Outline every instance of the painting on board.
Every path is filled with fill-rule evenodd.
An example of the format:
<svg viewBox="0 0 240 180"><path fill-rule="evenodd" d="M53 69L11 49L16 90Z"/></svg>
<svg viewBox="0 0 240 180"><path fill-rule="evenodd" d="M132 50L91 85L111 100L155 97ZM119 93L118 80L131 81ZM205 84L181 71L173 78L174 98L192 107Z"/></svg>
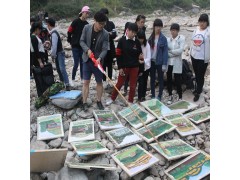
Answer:
<svg viewBox="0 0 240 180"><path fill-rule="evenodd" d="M170 177L173 180L185 179L188 180L199 180L210 174L210 156L204 152L200 151L198 151L198 152L191 155L175 165L171 167L165 171L166 175Z"/></svg>
<svg viewBox="0 0 240 180"><path fill-rule="evenodd" d="M168 106L172 111L174 113L184 113L188 111L197 107L198 105L184 100L180 100L182 101L179 101Z"/></svg>
<svg viewBox="0 0 240 180"><path fill-rule="evenodd" d="M115 113L111 110L95 110L94 109L93 114L97 122L98 123L101 130L108 130L115 129L123 127Z"/></svg>
<svg viewBox="0 0 240 180"><path fill-rule="evenodd" d="M129 145L137 143L142 141L142 139L136 134L129 129L130 128L125 127L123 128L122 128L106 132L105 133L109 139L109 140L113 142L117 149L118 148L123 147Z"/></svg>
<svg viewBox="0 0 240 180"><path fill-rule="evenodd" d="M37 140L45 140L52 139L60 137L64 137L64 134L62 122L62 118L61 114L53 114L55 115L44 116L38 117L37 120Z"/></svg>
<svg viewBox="0 0 240 180"><path fill-rule="evenodd" d="M139 103L143 106L151 113L156 117L159 119L160 117L161 119L163 115L167 114L172 113L171 109L170 109L157 99L152 99L150 100L149 100Z"/></svg>
<svg viewBox="0 0 240 180"><path fill-rule="evenodd" d="M137 129L143 126L142 122L139 119L131 109L130 107L128 107L119 112L119 115L127 121L128 121L130 125L136 129ZM146 111L137 104L132 104L134 105L131 105L132 109L135 111L145 124L146 124L156 119L154 116Z"/></svg>
<svg viewBox="0 0 240 180"><path fill-rule="evenodd" d="M156 143L150 144L156 151L162 155L167 159L170 161L171 160L177 159L197 152L197 149L196 149L185 142L183 140L179 139L175 139L167 141L159 142L161 146L161 147Z"/></svg>
<svg viewBox="0 0 240 180"><path fill-rule="evenodd" d="M91 140L95 139L94 128L94 119L88 119L84 120L80 120L76 121L70 123L69 134L68 138L68 142L80 141Z"/></svg>
<svg viewBox="0 0 240 180"><path fill-rule="evenodd" d="M131 177L141 172L150 167L159 161L158 159L148 152L138 145L132 145L115 153L112 155L111 156L118 165Z"/></svg>
<svg viewBox="0 0 240 180"><path fill-rule="evenodd" d="M202 108L195 111L191 112L187 114L185 114L185 118L186 117L190 120L196 124L197 124L201 123L210 119L210 108L208 107L206 108Z"/></svg>
<svg viewBox="0 0 240 180"><path fill-rule="evenodd" d="M100 143L100 142L96 140L94 141L87 141L73 142L71 143L74 149L79 156L89 155L96 154L100 154L108 152L109 150Z"/></svg>

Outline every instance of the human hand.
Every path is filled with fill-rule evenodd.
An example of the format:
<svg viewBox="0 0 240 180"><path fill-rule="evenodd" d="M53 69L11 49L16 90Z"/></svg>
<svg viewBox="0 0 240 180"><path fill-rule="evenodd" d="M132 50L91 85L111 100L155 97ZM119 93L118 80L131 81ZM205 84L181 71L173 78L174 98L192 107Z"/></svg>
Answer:
<svg viewBox="0 0 240 180"><path fill-rule="evenodd" d="M142 52L139 56L140 61L141 60L144 60L144 57Z"/></svg>
<svg viewBox="0 0 240 180"><path fill-rule="evenodd" d="M87 52L88 56L89 58L92 52L89 48Z"/></svg>
<svg viewBox="0 0 240 180"><path fill-rule="evenodd" d="M144 64L144 60L139 60L140 65L141 64Z"/></svg>
<svg viewBox="0 0 240 180"><path fill-rule="evenodd" d="M44 65L41 61L40 66L42 68L44 68Z"/></svg>
<svg viewBox="0 0 240 180"><path fill-rule="evenodd" d="M119 72L120 76L125 76L124 70L122 69L123 68L119 69Z"/></svg>

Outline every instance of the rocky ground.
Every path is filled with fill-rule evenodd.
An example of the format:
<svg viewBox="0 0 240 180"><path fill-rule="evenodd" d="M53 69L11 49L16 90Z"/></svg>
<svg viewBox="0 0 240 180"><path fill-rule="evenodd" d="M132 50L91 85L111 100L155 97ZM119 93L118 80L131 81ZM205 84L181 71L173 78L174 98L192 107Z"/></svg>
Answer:
<svg viewBox="0 0 240 180"><path fill-rule="evenodd" d="M78 106L71 110L63 110L49 103L37 110L34 106L34 103L37 97L37 94L34 80L31 80L30 95L31 99L30 100L30 141L31 149L41 149L68 148L68 152L66 162L73 161L81 162L102 163L117 165L110 156L112 154L117 151L112 143L108 139L104 133L99 128L97 123L95 123L95 129L96 139L102 142L110 151L104 155L86 156L80 157L75 154L71 145L67 142L68 138L68 133L70 122L80 119L93 118L92 110L97 109L96 100L95 82L91 81L88 103L90 106L88 112L83 112ZM168 37L170 34L169 28L172 22L177 22L180 24L181 30L180 34L186 35L186 46L183 58L190 60L189 53L190 39L192 34L192 30L196 27L198 18L200 13L191 15L191 16L183 12L182 13L168 14L161 14L161 11L155 11L155 12L147 16L146 27L147 25L147 38L150 35L153 22L155 18L162 18L164 25L163 33ZM46 179L52 180L55 179L76 179L83 180L87 179L116 180L126 180L131 179L123 170L117 171L112 171L94 170L90 171L73 169L69 169L65 166L58 172L46 172L41 174L31 173L31 180ZM63 138L61 138L45 141L37 141L37 128L36 123L37 117L42 116L56 114L62 114L63 126L65 134ZM163 141L167 140L180 138L194 147L202 150L210 154L210 122L208 121L197 125L204 132L198 135L192 135L185 138L180 137L176 131L171 132L158 138L159 141ZM137 180L163 180L168 179L164 172L169 166L179 161L179 159L175 161L168 161L157 153L146 143L144 142L138 144L160 159L160 162L148 169L131 178ZM67 22L65 19L58 22L58 28L61 34L66 55L66 68L70 79L73 62L72 53L70 47L66 40L66 35L67 29L71 22ZM198 102L195 103L199 105L199 108L205 106L210 106L210 65L208 68L205 78L205 84L200 98ZM110 19L115 23L119 35L123 33L123 29L126 21L135 21L136 15L132 16L118 17ZM109 107L105 106L106 109L111 109L116 112L124 108L125 106L122 100L119 97L116 102ZM192 102L193 96L191 90L186 90L183 94L183 99ZM111 90L108 89L104 91L102 101L104 105L107 98L109 97ZM79 79L78 84L73 88L81 90L82 86L80 83L79 71L76 77ZM164 89L163 96L163 102L166 103L167 101L168 94L166 89ZM113 81L116 82L118 72L114 70L113 73ZM125 120L121 119L121 123L129 128L129 124ZM174 89L174 101L178 100L177 99L176 91ZM150 99L150 91L147 91L147 95L146 99ZM58 80L58 76L56 71L54 71L55 78ZM206 177L205 179L210 179L210 177ZM209 11L201 11L205 12L209 13ZM90 19L90 23L94 20Z"/></svg>

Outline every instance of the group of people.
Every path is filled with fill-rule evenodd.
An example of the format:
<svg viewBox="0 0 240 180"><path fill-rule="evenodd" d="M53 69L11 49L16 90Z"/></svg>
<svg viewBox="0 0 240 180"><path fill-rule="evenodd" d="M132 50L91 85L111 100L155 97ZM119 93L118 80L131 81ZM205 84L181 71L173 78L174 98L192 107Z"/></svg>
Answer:
<svg viewBox="0 0 240 180"><path fill-rule="evenodd" d="M112 80L113 59L116 58L119 72L116 87L120 90L124 84L124 90L129 86L128 102L132 104L137 86L138 96L138 101L144 101L146 94L148 77L150 76L151 93L151 97L161 100L164 87L163 76L167 72L167 88L169 95L168 104L171 104L173 100L172 92L173 82L173 74L177 90L179 100L182 99L181 77L182 71L182 54L184 50L185 42L185 37L179 34L180 30L179 24L173 23L170 28L171 36L167 38L162 32L163 24L162 20L158 18L154 20L152 32L148 40L145 33L146 29L145 25L146 17L143 15L138 15L135 22L127 22L122 36L118 41L116 48L114 44L114 40L117 36L115 25L108 17L108 9L103 8L94 15L94 23L90 25L87 21L90 11L89 6L84 6L79 14L79 17L74 20L69 27L67 41L71 44L74 63L71 77L73 82L82 84L83 105L82 107L85 112L88 108L87 99L89 92L89 87L92 74L94 74L96 82L96 89L97 105L100 110L104 109L101 100L103 92L103 81L107 81L105 75L96 67L91 59L92 54L108 73L108 77ZM198 101L204 84L204 77L210 57L210 39L209 18L207 14L201 14L198 20L199 25L192 35L192 43L190 52L193 68L195 74L197 87L194 92L194 101ZM55 29L55 21L50 17L47 22L48 29L50 33L51 55L55 60L60 80L65 83L67 90L70 86L65 66L64 52L59 34ZM31 41L34 46L34 66L44 66L42 60L44 48L37 36L39 27L32 25L31 32ZM106 100L106 106L114 102L118 95L118 91L114 88L110 98ZM155 88L156 74L159 84L159 91L157 96L155 93ZM76 80L76 72L80 64L80 82ZM38 50L36 45L40 47Z"/></svg>

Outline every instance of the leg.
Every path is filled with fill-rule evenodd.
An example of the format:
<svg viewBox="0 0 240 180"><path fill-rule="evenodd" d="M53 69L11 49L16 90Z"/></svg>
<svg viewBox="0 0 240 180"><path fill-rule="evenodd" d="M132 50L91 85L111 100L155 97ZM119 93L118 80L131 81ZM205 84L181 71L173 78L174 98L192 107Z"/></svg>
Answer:
<svg viewBox="0 0 240 180"><path fill-rule="evenodd" d="M80 59L78 51L78 48L72 48L72 52L73 56L74 64L72 71L72 80L75 80L76 73L79 65Z"/></svg>
<svg viewBox="0 0 240 180"><path fill-rule="evenodd" d="M205 74L208 64L209 63L204 63L204 61L200 60L198 61L200 61L199 64L199 70L198 68L199 76L199 83L197 87L197 93L200 94L201 94L204 83L204 78Z"/></svg>
<svg viewBox="0 0 240 180"><path fill-rule="evenodd" d="M101 83L97 83L96 89L97 93L97 101L101 101L102 93L103 95L103 84Z"/></svg>
<svg viewBox="0 0 240 180"><path fill-rule="evenodd" d="M196 81L197 87L199 83L199 78L198 65L198 60L194 59L191 55L191 59L193 68L195 75ZM195 89L196 91L198 90L196 89Z"/></svg>
<svg viewBox="0 0 240 180"><path fill-rule="evenodd" d="M56 63L56 67L59 77L60 81L63 82L64 82L62 73L61 72L59 64L59 59L58 61L59 57L58 56L60 55L57 55L55 62Z"/></svg>
<svg viewBox="0 0 240 180"><path fill-rule="evenodd" d="M168 67L167 76L167 87L169 95L170 97L172 94L172 76L173 66L169 65Z"/></svg>
<svg viewBox="0 0 240 180"><path fill-rule="evenodd" d="M113 63L113 59L110 51L108 51L108 55L109 53L108 57L109 55L107 65L108 71L108 75L111 80L112 78L112 70L113 66L112 68Z"/></svg>
<svg viewBox="0 0 240 180"><path fill-rule="evenodd" d="M124 83L124 92L127 92L127 90L129 83L129 77L127 77Z"/></svg>
<svg viewBox="0 0 240 180"><path fill-rule="evenodd" d="M142 98L144 98L145 99L147 87L147 83L150 70L149 68L148 70L144 71L143 74L143 85Z"/></svg>
<svg viewBox="0 0 240 180"><path fill-rule="evenodd" d="M91 60L90 65L90 66L95 77L95 79L97 83L96 89L97 93L97 101L100 102L101 102L101 98L103 93L103 86L102 82L103 78L103 73L96 67L94 65Z"/></svg>
<svg viewBox="0 0 240 180"><path fill-rule="evenodd" d="M179 96L179 99L182 99L182 95L181 80L181 74L178 74L174 73L175 83L176 81L177 92Z"/></svg>
<svg viewBox="0 0 240 180"><path fill-rule="evenodd" d="M80 75L81 81L83 78L83 62L82 57L83 51L81 48L79 51L80 67Z"/></svg>
<svg viewBox="0 0 240 180"><path fill-rule="evenodd" d="M86 103L87 102L87 98L89 93L89 87L90 79L92 74L91 70L89 66L89 61L88 61L84 63L83 64L83 86L82 90L83 88L83 103Z"/></svg>
<svg viewBox="0 0 240 180"><path fill-rule="evenodd" d="M58 53L58 57L57 62L58 60L60 70L63 77L64 82L66 86L69 86L69 82L68 75L66 71L65 62L65 52L63 51Z"/></svg>
<svg viewBox="0 0 240 180"><path fill-rule="evenodd" d="M129 74L130 90L128 100L129 102L133 103L133 101L135 94L136 87L138 75L139 69L139 67L134 67L136 68L129 68L130 70Z"/></svg>
<svg viewBox="0 0 240 180"><path fill-rule="evenodd" d="M153 99L155 96L155 85L156 73L156 69L155 64L152 60L151 62L150 75L151 92L152 96Z"/></svg>
<svg viewBox="0 0 240 180"><path fill-rule="evenodd" d="M144 82L143 76L144 75L138 77L138 101L140 101L143 97L143 85L144 87L143 82L144 84L143 80Z"/></svg>
<svg viewBox="0 0 240 180"><path fill-rule="evenodd" d="M161 100L163 90L164 86L163 81L163 77L164 73L162 71L162 65L157 65L158 78L159 82L159 93L158 98Z"/></svg>
<svg viewBox="0 0 240 180"><path fill-rule="evenodd" d="M89 93L89 86L90 80L84 80L83 85L83 103L86 103L87 102L87 98Z"/></svg>
<svg viewBox="0 0 240 180"><path fill-rule="evenodd" d="M106 73L106 69L107 65L106 58L103 63L103 68ZM106 81L106 77L107 76L103 75L103 81Z"/></svg>

